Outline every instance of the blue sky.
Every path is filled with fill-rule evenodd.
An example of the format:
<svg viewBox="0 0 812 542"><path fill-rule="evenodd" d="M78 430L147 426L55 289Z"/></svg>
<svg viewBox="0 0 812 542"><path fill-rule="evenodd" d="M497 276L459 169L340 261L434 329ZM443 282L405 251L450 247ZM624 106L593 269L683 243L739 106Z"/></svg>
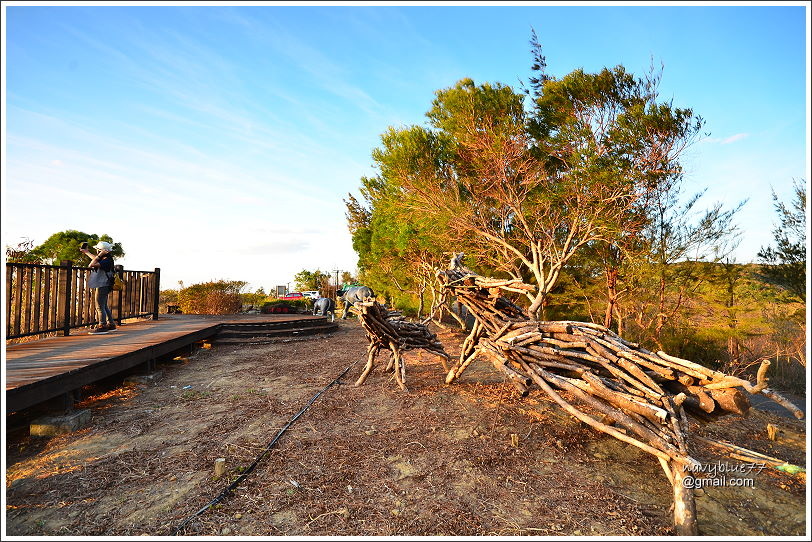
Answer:
<svg viewBox="0 0 812 542"><path fill-rule="evenodd" d="M11 246L26 237L40 243L52 233L68 229L109 234L127 250L122 263L129 269L161 268L163 288L219 279L248 281L251 289L289 283L300 269L354 270L356 262L344 216L343 198L358 191L360 176L374 174L370 154L387 127L423 123L435 91L464 78L515 85L529 77L531 26L539 34L551 76L560 77L578 68L593 71L620 64L639 75L652 63L664 65L661 97L701 114L710 135L685 154L686 192L709 189L701 201L705 208L721 200L729 207L749 198L736 220L744 232L736 260L753 262L760 247L770 243L775 219L770 189L789 202L793 178L809 183L808 5L802 2L756 5L554 5L526 3L514 5L279 5L38 6L6 2L4 6L4 58L3 243Z"/></svg>

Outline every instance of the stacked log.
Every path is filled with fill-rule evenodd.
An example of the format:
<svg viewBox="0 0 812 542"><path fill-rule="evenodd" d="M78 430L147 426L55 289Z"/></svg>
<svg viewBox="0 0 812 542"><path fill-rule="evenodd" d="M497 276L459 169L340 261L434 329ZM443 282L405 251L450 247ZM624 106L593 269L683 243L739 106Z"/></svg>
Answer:
<svg viewBox="0 0 812 542"><path fill-rule="evenodd" d="M687 446L687 415L706 421L729 413L746 414L750 401L742 391L765 394L802 418L803 412L767 386L766 372L770 362L765 361L759 369L756 384L662 352L652 352L619 336L607 328L593 323L566 321L547 322L533 319L521 308L500 295L501 291L525 292L534 288L517 280L499 280L479 276L462 266L458 255L448 270L438 272L437 276L446 291L454 296L477 318L472 330L464 342L458 362L447 374L446 383L456 380L474 360L480 357L488 359L524 397L534 384L574 417L596 429L637 447L657 457L674 489L676 534L697 535L693 489L683 487L683 478L701 465L690 456Z"/></svg>
<svg viewBox="0 0 812 542"><path fill-rule="evenodd" d="M355 304L351 310L357 314L368 339L367 363L355 385L363 384L374 365L375 358L381 350L390 350L391 356L386 371L393 370L397 385L406 392L406 368L402 353L409 350L422 349L441 357L444 370L449 371L446 361L451 358L445 351L442 344L434 333L429 330L425 324L409 322L397 311L390 311L375 300Z"/></svg>

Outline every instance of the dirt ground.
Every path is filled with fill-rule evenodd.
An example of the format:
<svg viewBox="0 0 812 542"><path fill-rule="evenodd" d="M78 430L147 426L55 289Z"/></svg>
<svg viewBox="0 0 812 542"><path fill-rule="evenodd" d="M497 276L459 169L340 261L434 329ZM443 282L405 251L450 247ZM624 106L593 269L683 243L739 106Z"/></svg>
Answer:
<svg viewBox="0 0 812 542"><path fill-rule="evenodd" d="M177 532L182 535L242 536L541 535L671 535L671 489L654 457L582 425L537 391L522 400L488 363L475 362L457 383L446 387L440 359L420 351L406 353L408 394L399 390L385 368L386 353L362 387L352 386L364 363L366 341L356 321L348 320L332 335L262 345L220 346L200 350L190 357L159 364L162 376L154 382L120 387L96 386L80 407L92 410L92 424L77 432L48 439L28 437L24 428L8 427L6 454L6 535L163 536ZM806 527L806 488L803 480L768 468L754 475L754 488L722 487L697 491L699 529L703 535L804 535ZM748 418L730 417L694 430L797 464L806 465L805 423L754 410ZM346 376L317 399L229 496L193 518L265 450L275 435L320 390L357 360ZM767 439L767 422L805 436L800 441L778 444ZM456 355L463 336L441 331L439 336L452 356ZM694 445L695 457L704 462L737 463ZM217 458L225 458L226 474L214 476L214 466Z"/></svg>

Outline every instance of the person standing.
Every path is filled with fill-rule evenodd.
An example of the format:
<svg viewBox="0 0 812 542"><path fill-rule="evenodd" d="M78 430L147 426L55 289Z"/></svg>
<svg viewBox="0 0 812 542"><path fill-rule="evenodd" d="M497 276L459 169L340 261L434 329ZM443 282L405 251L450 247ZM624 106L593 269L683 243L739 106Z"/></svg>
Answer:
<svg viewBox="0 0 812 542"><path fill-rule="evenodd" d="M112 288L114 263L112 255L112 244L100 240L93 248L98 252L94 255L88 250L86 243L79 250L91 259L88 267L92 269L88 283L89 288L93 289L98 323L97 327L91 329L89 333L94 334L107 333L116 329L113 318L112 311L108 304L108 298Z"/></svg>

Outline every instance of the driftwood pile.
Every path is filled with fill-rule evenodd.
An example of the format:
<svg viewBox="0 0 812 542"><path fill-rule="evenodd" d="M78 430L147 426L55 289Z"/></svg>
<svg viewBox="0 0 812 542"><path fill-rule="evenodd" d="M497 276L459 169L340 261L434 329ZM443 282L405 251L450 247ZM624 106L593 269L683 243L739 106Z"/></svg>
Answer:
<svg viewBox="0 0 812 542"><path fill-rule="evenodd" d="M452 383L479 356L486 358L507 377L523 396L534 383L571 415L594 428L656 456L674 489L674 521L677 535L697 535L693 489L684 487L682 480L701 465L690 455L687 443L688 414L705 421L729 413L744 414L749 407L749 400L739 387L750 393L762 393L783 405L800 418L804 414L788 401L767 387L765 374L770 362L762 363L755 384L661 352L654 353L624 339L605 327L590 323L567 321L544 322L533 319L521 308L499 294L503 291L524 292L535 288L518 280L499 280L482 277L461 266L459 254L448 270L440 271L437 276L447 293L455 296L476 319L470 334L464 341L459 361L447 374L446 383ZM567 391L565 399L559 391Z"/></svg>
<svg viewBox="0 0 812 542"><path fill-rule="evenodd" d="M391 356L386 371L394 369L394 375L397 383L402 390L406 391L406 368L402 353L409 350L422 349L441 357L444 370L449 370L446 362L450 357L435 334L429 330L425 324L407 322L399 311L390 311L375 300L355 303L351 310L358 315L361 325L366 333L369 344L367 350L367 363L355 385L362 385L373 367L375 358L380 351L385 349L391 351Z"/></svg>

